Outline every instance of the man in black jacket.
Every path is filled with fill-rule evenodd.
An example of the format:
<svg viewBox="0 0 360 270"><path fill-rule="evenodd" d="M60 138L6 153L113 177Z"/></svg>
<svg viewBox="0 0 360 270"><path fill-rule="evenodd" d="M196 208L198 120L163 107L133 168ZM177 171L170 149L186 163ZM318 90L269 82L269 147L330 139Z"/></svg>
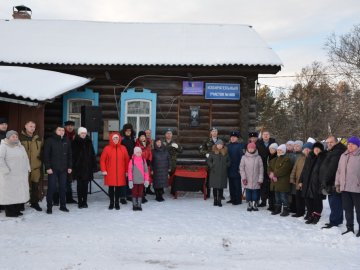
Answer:
<svg viewBox="0 0 360 270"><path fill-rule="evenodd" d="M56 129L52 137L48 138L45 142L44 149L44 162L46 171L48 174L47 206L47 213L52 215L53 197L54 191L55 193L57 181L59 185L60 205L60 210L66 212L70 212L66 207L66 188L67 174L70 174L72 171L72 157L71 144L65 135L64 137L65 132L64 127L59 125Z"/></svg>
<svg viewBox="0 0 360 270"><path fill-rule="evenodd" d="M0 142L1 144L1 140L6 138L6 134L8 126L7 119L4 117L0 117Z"/></svg>
<svg viewBox="0 0 360 270"><path fill-rule="evenodd" d="M270 154L269 150L269 146L273 143L275 143L275 139L271 138L270 136L270 132L267 130L263 130L262 133L262 138L256 142L258 153L261 157L263 162L264 172L264 179L260 189L261 204L257 205L260 207L265 207L267 199L269 200L269 209L271 212L274 206L274 197L272 193L271 195L270 188L270 181L267 172L267 168L268 158Z"/></svg>
<svg viewBox="0 0 360 270"><path fill-rule="evenodd" d="M323 228L327 229L332 227L337 226L343 223L343 215L342 200L341 193L336 193L335 182L336 172L341 155L345 152L347 148L342 143L338 142L334 136L330 136L326 139L327 147L328 151L319 171L319 177L321 184L322 191L324 195L328 195L328 199L331 212L330 211L329 223L326 223Z"/></svg>

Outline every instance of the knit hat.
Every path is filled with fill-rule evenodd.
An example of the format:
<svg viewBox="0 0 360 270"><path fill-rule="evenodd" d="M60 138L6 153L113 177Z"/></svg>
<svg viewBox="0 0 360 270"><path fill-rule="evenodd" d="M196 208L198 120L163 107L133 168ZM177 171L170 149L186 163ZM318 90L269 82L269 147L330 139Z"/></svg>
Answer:
<svg viewBox="0 0 360 270"><path fill-rule="evenodd" d="M211 127L210 130L211 131L216 130L217 131L219 130L215 127Z"/></svg>
<svg viewBox="0 0 360 270"><path fill-rule="evenodd" d="M359 148L360 146L360 139L358 137L354 136L353 136L348 139L348 143L351 143L358 146Z"/></svg>
<svg viewBox="0 0 360 270"><path fill-rule="evenodd" d="M84 127L79 127L77 132L79 136L81 133L87 133L87 129Z"/></svg>
<svg viewBox="0 0 360 270"><path fill-rule="evenodd" d="M139 131L138 136L138 138L142 136L145 136L146 138L146 134L145 131Z"/></svg>
<svg viewBox="0 0 360 270"><path fill-rule="evenodd" d="M169 132L172 133L173 133L173 132L171 128L167 128L165 132L165 134Z"/></svg>
<svg viewBox="0 0 360 270"><path fill-rule="evenodd" d="M290 140L287 142L286 141L286 145L294 145L294 141Z"/></svg>
<svg viewBox="0 0 360 270"><path fill-rule="evenodd" d="M8 123L8 119L5 117L0 117L0 124L2 124L6 123L7 124Z"/></svg>
<svg viewBox="0 0 360 270"><path fill-rule="evenodd" d="M160 137L156 137L154 141L155 142L160 141L158 140L162 141L162 139Z"/></svg>
<svg viewBox="0 0 360 270"><path fill-rule="evenodd" d="M282 154L286 154L286 145L285 144L281 144L277 149L278 150L280 150L284 153Z"/></svg>
<svg viewBox="0 0 360 270"><path fill-rule="evenodd" d="M324 151L324 145L320 142L315 142L313 145L313 149L318 148L322 151Z"/></svg>
<svg viewBox="0 0 360 270"><path fill-rule="evenodd" d="M18 132L14 131L15 130L11 130L7 132L6 133L6 138L9 139L13 134L14 136L14 134L18 136Z"/></svg>
<svg viewBox="0 0 360 270"><path fill-rule="evenodd" d="M268 147L275 150L277 150L279 146L278 145L277 143L273 143Z"/></svg>
<svg viewBox="0 0 360 270"><path fill-rule="evenodd" d="M134 153L142 153L142 151L140 147L135 147L134 149Z"/></svg>
<svg viewBox="0 0 360 270"><path fill-rule="evenodd" d="M249 143L247 146L248 149L256 149L256 144L254 143Z"/></svg>
<svg viewBox="0 0 360 270"><path fill-rule="evenodd" d="M301 140L297 140L293 143L296 145L299 145L301 149L303 146L303 142Z"/></svg>
<svg viewBox="0 0 360 270"><path fill-rule="evenodd" d="M313 143L309 142L306 142L303 146L302 148L303 150L307 148L311 150L313 149Z"/></svg>
<svg viewBox="0 0 360 270"><path fill-rule="evenodd" d="M132 124L128 123L127 123L123 125L123 131L129 130L127 129L133 130L133 128Z"/></svg>
<svg viewBox="0 0 360 270"><path fill-rule="evenodd" d="M218 139L215 144L217 145L221 144L224 145L224 144L223 140L219 139Z"/></svg>

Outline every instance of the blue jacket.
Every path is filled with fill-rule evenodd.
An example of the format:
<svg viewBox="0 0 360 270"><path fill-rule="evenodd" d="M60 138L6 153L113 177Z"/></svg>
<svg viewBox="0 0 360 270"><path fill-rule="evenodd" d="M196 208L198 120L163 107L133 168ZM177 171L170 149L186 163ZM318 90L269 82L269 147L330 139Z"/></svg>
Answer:
<svg viewBox="0 0 360 270"><path fill-rule="evenodd" d="M228 152L231 163L229 168L228 169L228 177L235 178L240 178L239 168L240 162L244 152L244 145L245 144L237 142L239 143L230 143L227 145L228 149Z"/></svg>

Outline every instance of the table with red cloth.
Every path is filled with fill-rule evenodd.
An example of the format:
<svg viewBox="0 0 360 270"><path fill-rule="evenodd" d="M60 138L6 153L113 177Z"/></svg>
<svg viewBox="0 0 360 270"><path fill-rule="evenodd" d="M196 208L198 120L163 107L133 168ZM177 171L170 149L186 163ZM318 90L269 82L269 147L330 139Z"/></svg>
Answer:
<svg viewBox="0 0 360 270"><path fill-rule="evenodd" d="M204 200L206 200L206 196L207 190L206 186L207 172L207 167L199 166L187 166L183 165L181 166L177 166L174 174L171 180L172 191L174 192L174 197L177 198L177 191L202 191L204 195Z"/></svg>

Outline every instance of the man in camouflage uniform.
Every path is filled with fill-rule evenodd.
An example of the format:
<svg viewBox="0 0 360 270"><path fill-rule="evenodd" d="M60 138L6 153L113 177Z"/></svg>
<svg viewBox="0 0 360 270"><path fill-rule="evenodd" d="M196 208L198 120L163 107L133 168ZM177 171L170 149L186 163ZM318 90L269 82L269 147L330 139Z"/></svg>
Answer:
<svg viewBox="0 0 360 270"><path fill-rule="evenodd" d="M36 125L34 121L28 121L25 125L24 129L21 133L19 137L21 143L24 147L28 155L31 168L31 171L29 175L30 197L30 206L38 211L42 211L42 209L39 205L40 198L39 197L39 187L43 180L43 166L42 157L43 147L43 143L39 136L35 134Z"/></svg>
<svg viewBox="0 0 360 270"><path fill-rule="evenodd" d="M171 159L171 167L170 176L171 176L175 173L177 157L179 153L182 153L183 149L181 146L174 142L172 138L173 136L173 134L171 129L167 129L165 135L165 139L163 143L168 151L170 155Z"/></svg>
<svg viewBox="0 0 360 270"><path fill-rule="evenodd" d="M215 143L220 139L218 136L218 130L216 127L212 127L210 130L210 134L209 138L205 140L199 148L199 153L207 158L208 158L210 154L211 151L212 153L212 148ZM209 172L206 184L207 188L207 198L210 198L210 191L211 191L209 187ZM223 197L223 194L220 194L221 197Z"/></svg>

